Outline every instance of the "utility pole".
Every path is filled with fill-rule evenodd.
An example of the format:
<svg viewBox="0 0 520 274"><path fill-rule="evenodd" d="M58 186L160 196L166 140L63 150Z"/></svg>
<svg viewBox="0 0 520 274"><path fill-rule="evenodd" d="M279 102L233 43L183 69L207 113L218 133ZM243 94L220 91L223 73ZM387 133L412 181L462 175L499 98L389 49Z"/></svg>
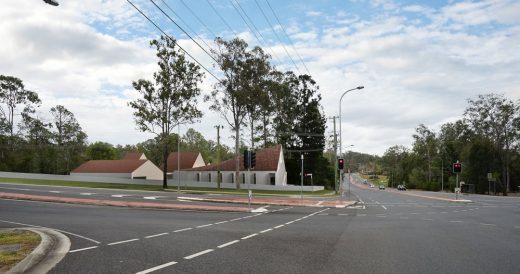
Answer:
<svg viewBox="0 0 520 274"><path fill-rule="evenodd" d="M217 129L217 188L220 189L221 180L221 176L220 157L220 128L224 128L222 127L224 126L219 125L215 126Z"/></svg>
<svg viewBox="0 0 520 274"><path fill-rule="evenodd" d="M334 152L334 188L337 195L338 189L338 167L337 163L338 159L337 152L337 142L336 123L336 116L334 116L328 119L333 119L334 138L334 146L333 144Z"/></svg>
<svg viewBox="0 0 520 274"><path fill-rule="evenodd" d="M177 189L179 193L180 191L180 175L181 177L180 170L180 124L178 124L177 149L177 162L178 180L178 187Z"/></svg>
<svg viewBox="0 0 520 274"><path fill-rule="evenodd" d="M302 151L301 154L301 198L303 201L303 189L304 173L304 156Z"/></svg>

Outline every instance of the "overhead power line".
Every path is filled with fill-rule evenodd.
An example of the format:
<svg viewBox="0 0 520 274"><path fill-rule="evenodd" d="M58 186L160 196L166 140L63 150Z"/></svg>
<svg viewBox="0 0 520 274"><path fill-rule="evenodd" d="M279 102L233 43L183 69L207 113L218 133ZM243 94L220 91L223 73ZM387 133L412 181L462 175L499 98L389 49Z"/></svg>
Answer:
<svg viewBox="0 0 520 274"><path fill-rule="evenodd" d="M287 49L278 35L273 26L264 12L262 8L259 4L257 0L254 0L257 6L261 12L263 16L271 28L276 37L281 44L288 57L289 57L295 68L299 71L299 69L292 57L289 53Z"/></svg>
<svg viewBox="0 0 520 274"><path fill-rule="evenodd" d="M206 0L209 5L210 5L213 10L225 25L233 32L235 36L239 36L238 35L231 27L227 22L220 14L216 9L212 3L208 0Z"/></svg>
<svg viewBox="0 0 520 274"><path fill-rule="evenodd" d="M180 0L181 2L189 11L198 21L198 22L202 25L212 34L215 39L218 36L197 16L197 14L183 1L185 0Z"/></svg>
<svg viewBox="0 0 520 274"><path fill-rule="evenodd" d="M187 55L193 60L207 72L218 81L220 81L221 80L217 77L203 65L194 57L181 46L176 42L174 38L173 38L169 35L152 20L132 2L129 0L126 1L130 4L143 16L161 32L167 37L173 41L175 45L176 45Z"/></svg>
<svg viewBox="0 0 520 274"><path fill-rule="evenodd" d="M190 27L189 24L184 21L181 16L180 16L163 0L160 1L174 14L172 15L176 16L184 25L200 40L211 50L212 49L210 45L203 39L197 34L197 32Z"/></svg>
<svg viewBox="0 0 520 274"><path fill-rule="evenodd" d="M273 14L288 40L292 46L292 47L296 53L299 58L301 63L302 63L306 70L309 75L310 75L310 73L305 63L299 54L295 47L293 42L287 33L285 29L281 23L276 13L270 4L268 0L265 0Z"/></svg>
<svg viewBox="0 0 520 274"><path fill-rule="evenodd" d="M244 22L248 27L253 34L257 39L261 46L267 49L267 43L266 41L260 32L256 27L245 11L241 6L238 1L234 0L230 0L231 3ZM277 62L281 63L280 59L277 57L271 49L269 49L271 53L271 54L277 61ZM246 20L246 18L247 18L253 27L252 28ZM240 9L244 13L244 17L240 11ZM259 37L256 33L260 34L260 39ZM261 42L264 41L264 43Z"/></svg>
<svg viewBox="0 0 520 274"><path fill-rule="evenodd" d="M218 63L217 59L214 59L216 58L198 43L192 36L174 21L166 12L153 1L155 0L150 0L154 6L162 12L162 14L163 14L183 32L188 36L191 40L192 41L210 57L216 62L214 63Z"/></svg>

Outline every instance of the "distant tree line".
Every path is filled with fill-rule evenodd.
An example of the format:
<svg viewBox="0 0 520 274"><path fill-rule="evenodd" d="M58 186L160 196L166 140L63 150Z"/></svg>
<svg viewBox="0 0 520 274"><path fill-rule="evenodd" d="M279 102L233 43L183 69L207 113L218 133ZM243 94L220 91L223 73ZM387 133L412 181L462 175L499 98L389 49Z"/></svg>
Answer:
<svg viewBox="0 0 520 274"><path fill-rule="evenodd" d="M452 172L452 164L457 161L462 162L462 172L459 179L467 184L474 185L476 192L483 193L488 192L488 173L492 174L496 181L497 190L505 195L510 191L519 191L520 181L520 102L516 103L502 95L494 94L485 94L469 100L462 119L442 125L439 132L435 132L422 124L417 127L412 147L396 146L390 147L379 161L381 168L389 177L391 185L406 184L407 187L431 190L440 190L442 180L445 189L454 190L456 177Z"/></svg>

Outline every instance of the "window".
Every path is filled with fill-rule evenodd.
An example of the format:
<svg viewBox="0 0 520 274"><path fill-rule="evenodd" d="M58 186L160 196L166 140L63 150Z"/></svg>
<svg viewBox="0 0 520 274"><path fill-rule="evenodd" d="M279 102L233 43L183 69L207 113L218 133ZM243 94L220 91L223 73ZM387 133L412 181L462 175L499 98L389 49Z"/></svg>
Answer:
<svg viewBox="0 0 520 274"><path fill-rule="evenodd" d="M211 182L211 173L208 173L208 181Z"/></svg>

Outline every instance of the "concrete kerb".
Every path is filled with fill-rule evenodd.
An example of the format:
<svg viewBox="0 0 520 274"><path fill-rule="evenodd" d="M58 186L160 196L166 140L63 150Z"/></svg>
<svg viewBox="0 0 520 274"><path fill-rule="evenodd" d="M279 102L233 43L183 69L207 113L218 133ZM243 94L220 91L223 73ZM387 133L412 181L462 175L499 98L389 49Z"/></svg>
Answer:
<svg viewBox="0 0 520 274"><path fill-rule="evenodd" d="M259 199L253 199L250 201L251 205L264 205L287 206L291 206L314 207L330 207L343 208L349 206L355 205L358 201L317 201L303 200L305 201L297 200L282 200L282 201L274 199L273 200ZM183 200L188 200L202 202L226 203L235 204L247 204L250 202L246 199L240 199L242 198L234 199L205 198L193 197L178 197L178 199Z"/></svg>
<svg viewBox="0 0 520 274"><path fill-rule="evenodd" d="M41 243L24 259L7 272L7 274L13 274L24 273L33 274L47 273L58 263L59 263L68 252L70 248L70 241L68 237L57 231L46 228L19 228L36 233L41 237Z"/></svg>

